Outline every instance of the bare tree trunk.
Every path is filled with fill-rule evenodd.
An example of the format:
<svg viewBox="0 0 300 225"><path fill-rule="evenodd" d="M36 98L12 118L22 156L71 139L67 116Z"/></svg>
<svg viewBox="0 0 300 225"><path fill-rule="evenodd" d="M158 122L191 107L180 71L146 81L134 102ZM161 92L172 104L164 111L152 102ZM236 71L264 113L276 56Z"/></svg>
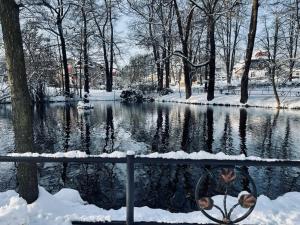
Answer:
<svg viewBox="0 0 300 225"><path fill-rule="evenodd" d="M248 76L250 68L252 55L253 51L256 33L257 23L259 0L253 0L252 5L251 19L250 24L248 36L248 40L246 53L245 66L244 72L242 76L241 83L241 95L240 102L245 104L248 100Z"/></svg>
<svg viewBox="0 0 300 225"><path fill-rule="evenodd" d="M80 46L80 54L79 59L80 65L79 69L80 67L79 72L79 90L80 98L82 98L82 56L83 50L82 35L82 29L81 27L81 31Z"/></svg>
<svg viewBox="0 0 300 225"><path fill-rule="evenodd" d="M275 22L274 43L273 48L273 62L271 76L272 80L272 84L273 90L275 97L277 105L277 108L280 108L280 101L276 87L275 77L276 73L276 60L277 54L278 42L279 24L279 19L280 18L276 17Z"/></svg>
<svg viewBox="0 0 300 225"><path fill-rule="evenodd" d="M88 97L86 94L87 93L88 95L89 91L89 69L88 50L88 44L87 25L87 21L85 9L86 3L85 5L85 0L83 0L81 9L82 13L83 21L83 49L84 69L84 93L85 91L84 98L84 102L87 103L89 102Z"/></svg>
<svg viewBox="0 0 300 225"><path fill-rule="evenodd" d="M59 40L59 38L57 35L57 41L58 47L59 57L60 67L59 71L61 74L61 85L63 93L64 93L65 88L64 83L64 79L63 68L62 59L61 52L61 48Z"/></svg>
<svg viewBox="0 0 300 225"><path fill-rule="evenodd" d="M288 76L289 81L292 81L293 77L293 73L295 64L295 58L297 57L298 47L299 29L300 29L299 24L299 14L298 1L295 1L295 13L291 13L289 20L289 36L288 51L290 60L289 61L289 78Z"/></svg>
<svg viewBox="0 0 300 225"><path fill-rule="evenodd" d="M188 47L188 42L190 34L190 31L192 23L194 8L192 8L187 17L187 21L186 23L185 30L182 23L182 19L178 5L176 0L174 0L174 7L177 18L178 32L179 32L182 48L183 55L187 58L189 58L190 57ZM190 66L187 60L183 58L183 63L184 77L185 85L186 99L190 98L192 94L192 83L191 79L190 74L191 71Z"/></svg>
<svg viewBox="0 0 300 225"><path fill-rule="evenodd" d="M154 12L154 2L152 1L150 10L150 14L149 16L150 18L148 26L150 38L152 43L152 48L155 62L156 66L157 76L157 86L158 84L157 90L159 91L163 89L163 68L160 61L160 54L159 47L156 40L155 41L154 33L153 20L154 20L153 16Z"/></svg>
<svg viewBox="0 0 300 225"><path fill-rule="evenodd" d="M232 50L231 54L230 67L228 79L228 84L231 84L231 82L234 66L235 64L236 50L238 40L239 32L241 24L238 23L238 21L236 21L235 26L234 34L234 38Z"/></svg>
<svg viewBox="0 0 300 225"><path fill-rule="evenodd" d="M15 148L17 153L34 152L33 143L33 131L32 122L33 124L32 103L29 93L27 84L25 64L19 18L19 6L12 0L0 0L0 16L2 28L8 71L9 82L11 90L11 95L13 114L13 124L15 136ZM17 178L19 186L18 190L21 197L25 199L29 203L31 203L37 199L38 194L37 168L36 164L20 163L17 169Z"/></svg>
<svg viewBox="0 0 300 225"><path fill-rule="evenodd" d="M68 97L70 96L70 89L69 78L68 67L66 51L66 46L63 32L62 23L62 22L59 16L58 16L57 20L57 24L61 46L62 57L64 70L64 76L65 92L65 96Z"/></svg>
<svg viewBox="0 0 300 225"><path fill-rule="evenodd" d="M168 32L167 49L169 55L172 50L172 41L171 37L172 33L172 23L173 13L172 4L170 7L170 10L168 18L169 23ZM170 66L171 66L169 58L167 56L167 59L165 61L165 78L166 88L169 88L170 80Z"/></svg>
<svg viewBox="0 0 300 225"><path fill-rule="evenodd" d="M208 85L207 100L210 101L214 99L215 80L215 59L216 55L215 46L215 23L214 18L211 14L209 17L208 15L208 29L210 50L209 61L209 80Z"/></svg>
<svg viewBox="0 0 300 225"><path fill-rule="evenodd" d="M103 56L105 68L106 82L106 90L107 92L111 92L112 90L112 79L110 76L110 66L108 57L108 53L106 39L106 28L109 18L109 13L107 3L105 0L106 8L106 16L105 21L101 29L101 26L97 20L97 18L95 14L95 11L92 11L94 21L96 25L98 31L101 38L102 45L103 51ZM94 8L93 10L95 10Z"/></svg>
<svg viewBox="0 0 300 225"><path fill-rule="evenodd" d="M165 87L168 88L170 87L170 60L168 59L166 59L165 64ZM171 51L168 43L168 49L169 53Z"/></svg>
<svg viewBox="0 0 300 225"><path fill-rule="evenodd" d="M108 85L107 91L110 92L112 91L113 81L113 71L114 53L113 49L114 41L114 34L112 18L112 5L111 0L109 2L109 12L110 30L110 67Z"/></svg>
<svg viewBox="0 0 300 225"><path fill-rule="evenodd" d="M207 84L209 73L209 64L207 64L206 66L205 64L204 77L205 82L204 87L204 91L207 92L208 88L208 82ZM209 33L207 29L206 45L206 52L205 54L206 60L209 60L209 56L208 51L209 53Z"/></svg>

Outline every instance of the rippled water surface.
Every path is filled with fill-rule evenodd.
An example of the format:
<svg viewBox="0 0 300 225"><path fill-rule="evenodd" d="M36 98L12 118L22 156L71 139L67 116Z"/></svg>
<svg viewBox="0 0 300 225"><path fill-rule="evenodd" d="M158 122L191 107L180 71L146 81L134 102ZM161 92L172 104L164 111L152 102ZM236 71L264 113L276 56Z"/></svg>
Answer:
<svg viewBox="0 0 300 225"><path fill-rule="evenodd" d="M145 154L153 152L166 152L182 150L188 152L197 152L201 150L213 153L223 152L232 155L244 154L248 156L257 156L265 158L300 159L300 111L281 111L261 109L246 109L223 107L191 106L178 104L156 104L124 105L120 103L106 102L96 102L94 110L87 113L79 112L74 105L53 104L42 109L35 110L34 130L35 134L35 147L38 152L53 153L59 151L81 150L91 154L98 154L104 152L135 150L137 154ZM124 165L112 164L99 165L68 163L60 164L48 163L39 165L40 184L50 191L55 192L64 187L70 187L79 190L83 198L104 208L118 208L125 205L125 183L126 173ZM145 206L168 209L172 211L190 211L195 209L194 196L194 191L197 181L203 172L202 168L186 165L136 165L135 179L136 183L136 206ZM295 168L274 168L264 167L260 168L250 167L244 169L254 179L259 193L274 198L291 191L300 191L300 170ZM13 152L14 147L12 123L12 115L10 106L0 106L0 150L3 155L9 152ZM4 163L0 164L0 189L16 188L15 169L13 164Z"/></svg>

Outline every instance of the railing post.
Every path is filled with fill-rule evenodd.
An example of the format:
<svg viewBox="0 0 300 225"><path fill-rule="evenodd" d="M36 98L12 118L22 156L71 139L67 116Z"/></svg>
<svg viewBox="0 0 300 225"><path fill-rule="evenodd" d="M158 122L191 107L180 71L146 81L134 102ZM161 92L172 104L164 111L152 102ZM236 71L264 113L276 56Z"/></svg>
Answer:
<svg viewBox="0 0 300 225"><path fill-rule="evenodd" d="M135 153L131 151L128 151L127 154L127 175L126 194L126 225L133 225L134 223L134 163Z"/></svg>

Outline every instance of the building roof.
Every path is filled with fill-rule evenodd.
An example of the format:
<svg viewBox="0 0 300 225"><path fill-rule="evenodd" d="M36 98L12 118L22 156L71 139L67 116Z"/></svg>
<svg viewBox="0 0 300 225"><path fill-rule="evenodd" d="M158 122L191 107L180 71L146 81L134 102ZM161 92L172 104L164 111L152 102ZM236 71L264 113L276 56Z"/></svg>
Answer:
<svg viewBox="0 0 300 225"><path fill-rule="evenodd" d="M251 62L250 66L250 70L264 70L268 68L269 64L268 60L263 58L260 58L256 59L252 59ZM243 70L245 65L245 64L244 60L243 62L240 62L235 65L235 72L237 72Z"/></svg>
<svg viewBox="0 0 300 225"><path fill-rule="evenodd" d="M253 59L251 60L250 69L255 70L263 70L268 68L269 64L269 60L261 58L257 59Z"/></svg>

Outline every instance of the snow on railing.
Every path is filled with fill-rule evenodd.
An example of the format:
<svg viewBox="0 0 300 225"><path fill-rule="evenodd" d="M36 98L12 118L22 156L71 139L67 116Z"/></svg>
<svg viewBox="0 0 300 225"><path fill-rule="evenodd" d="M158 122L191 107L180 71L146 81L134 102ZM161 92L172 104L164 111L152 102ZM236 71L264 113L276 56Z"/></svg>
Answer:
<svg viewBox="0 0 300 225"><path fill-rule="evenodd" d="M39 162L86 162L108 162L125 163L128 155L133 155L135 163L173 163L186 162L207 164L242 165L281 166L300 166L300 160L279 159L273 158L263 158L255 156L245 156L244 154L238 155L227 155L221 152L215 154L202 151L190 153L187 153L183 151L174 151L166 153L135 154L134 151L123 152L119 151L115 151L111 153L102 153L98 155L90 155L85 152L79 151L68 151L70 152L44 153L33 153L29 152L23 153L11 153L5 156L0 156L0 161L8 161L12 162L15 161L22 162L20 161Z"/></svg>
<svg viewBox="0 0 300 225"><path fill-rule="evenodd" d="M68 152L60 152L52 154L46 153L12 153L5 156L0 156L0 162L24 162L29 163L52 162L66 162L89 163L126 163L126 224L130 225L134 223L134 188L135 190L134 175L135 170L134 167L135 163L150 164L156 163L158 164L162 163L167 164L196 164L200 166L211 165L226 166L227 170L225 168L223 176L227 179L228 177L231 179L235 178L235 174L228 168L238 168L234 166L275 166L296 167L300 167L300 160L272 159L265 159L253 156L237 155L227 155L221 152L216 154L214 154L203 151L188 153L182 151L163 153L153 153L141 155L135 155L135 152L131 151L125 152L116 151L111 153L104 153L97 155L89 155L81 151L70 151ZM251 206L253 207L239 220L245 219L252 211L255 205ZM77 224L84 224L81 220ZM207 217L214 221L211 216ZM231 211L230 210L228 217L229 219ZM221 167L212 167L216 169ZM198 180L201 181L202 177ZM225 214L225 220L227 217Z"/></svg>

